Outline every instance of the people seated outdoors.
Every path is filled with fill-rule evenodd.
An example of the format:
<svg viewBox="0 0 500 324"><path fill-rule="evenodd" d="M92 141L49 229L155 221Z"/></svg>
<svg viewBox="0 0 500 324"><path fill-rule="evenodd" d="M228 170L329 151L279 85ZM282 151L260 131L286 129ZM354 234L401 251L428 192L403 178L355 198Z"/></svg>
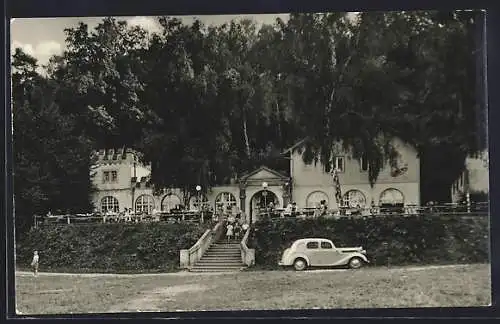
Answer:
<svg viewBox="0 0 500 324"><path fill-rule="evenodd" d="M242 226L243 235L248 229L249 227L249 224L246 222L244 222Z"/></svg>
<svg viewBox="0 0 500 324"><path fill-rule="evenodd" d="M434 200L433 202L432 200L427 203L427 208L428 212L432 213L436 211L435 207L433 206L435 205ZM464 201L466 205L466 203L468 202Z"/></svg>
<svg viewBox="0 0 500 324"><path fill-rule="evenodd" d="M122 211L118 213L116 220L116 222L123 222L125 217L125 215L124 217L125 213L126 212Z"/></svg>
<svg viewBox="0 0 500 324"><path fill-rule="evenodd" d="M275 207L274 202L270 201L272 202L269 202L268 206L268 210L270 213L274 212Z"/></svg>
<svg viewBox="0 0 500 324"><path fill-rule="evenodd" d="M370 207L370 214L372 215L376 215L378 212L378 210L376 206L375 205L374 201L372 200Z"/></svg>
<svg viewBox="0 0 500 324"><path fill-rule="evenodd" d="M268 211L268 216L272 218L277 217L279 216L281 212L278 207L275 203L276 202L271 202L268 204L267 213Z"/></svg>
<svg viewBox="0 0 500 324"><path fill-rule="evenodd" d="M283 216L286 217L294 217L299 216L299 212L298 211L296 202L292 201L294 202L289 202L283 212Z"/></svg>
<svg viewBox="0 0 500 324"><path fill-rule="evenodd" d="M351 214L352 215L362 215L362 211L363 211L360 205L361 204L357 204L353 209L352 207Z"/></svg>
<svg viewBox="0 0 500 324"><path fill-rule="evenodd" d="M131 220L131 209L125 208L124 213L124 219L126 222L130 222Z"/></svg>
<svg viewBox="0 0 500 324"><path fill-rule="evenodd" d="M292 216L292 203L288 203L283 213L283 214L285 217L289 217Z"/></svg>
<svg viewBox="0 0 500 324"><path fill-rule="evenodd" d="M158 210L157 210L155 206L152 211L152 216L154 221L159 221L160 219L160 214Z"/></svg>
<svg viewBox="0 0 500 324"><path fill-rule="evenodd" d="M185 207L182 205L176 205L175 208L171 209L171 213L182 213L180 212L184 211Z"/></svg>
<svg viewBox="0 0 500 324"><path fill-rule="evenodd" d="M104 212L103 215L103 223L106 223L107 220L110 215L111 211L110 213L110 210L108 210Z"/></svg>
<svg viewBox="0 0 500 324"><path fill-rule="evenodd" d="M112 218L116 218L117 214L114 211L110 210L108 210L104 213L103 218L103 222L105 223L114 219Z"/></svg>
<svg viewBox="0 0 500 324"><path fill-rule="evenodd" d="M320 205L319 217L320 216L326 216L327 212L327 207L326 200L321 200Z"/></svg>
<svg viewBox="0 0 500 324"><path fill-rule="evenodd" d="M315 218L319 217L321 213L321 209L320 205L317 205L314 209L312 216L314 218Z"/></svg>

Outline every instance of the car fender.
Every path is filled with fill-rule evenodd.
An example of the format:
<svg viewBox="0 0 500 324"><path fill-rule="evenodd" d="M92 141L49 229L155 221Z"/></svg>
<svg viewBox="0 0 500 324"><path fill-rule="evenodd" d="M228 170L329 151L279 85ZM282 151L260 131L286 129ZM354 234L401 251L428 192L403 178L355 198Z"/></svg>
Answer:
<svg viewBox="0 0 500 324"><path fill-rule="evenodd" d="M356 255L360 257L361 259L367 263L371 263L370 262L367 258L365 254L360 253L356 253Z"/></svg>
<svg viewBox="0 0 500 324"><path fill-rule="evenodd" d="M348 264L349 260L353 258L354 257L358 257L364 261L364 262L369 263L368 259L367 258L364 254L360 253L352 252L354 253L349 253L347 254L337 262L333 265L336 266L344 265Z"/></svg>
<svg viewBox="0 0 500 324"><path fill-rule="evenodd" d="M369 263L368 259L367 258L364 254L360 253L359 253L353 252L355 253L350 253L349 257L347 258L350 259L354 257L358 257L360 258L367 263Z"/></svg>
<svg viewBox="0 0 500 324"><path fill-rule="evenodd" d="M295 253L291 255L290 255L287 260L290 265L294 265L293 264L297 258L301 258L305 260L308 266L309 264L310 266L310 261L309 259L305 254L301 253Z"/></svg>

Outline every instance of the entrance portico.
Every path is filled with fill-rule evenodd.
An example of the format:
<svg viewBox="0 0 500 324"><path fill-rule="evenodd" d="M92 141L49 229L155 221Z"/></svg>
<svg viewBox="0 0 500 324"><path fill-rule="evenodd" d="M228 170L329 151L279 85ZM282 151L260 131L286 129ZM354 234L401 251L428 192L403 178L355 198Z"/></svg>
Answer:
<svg viewBox="0 0 500 324"><path fill-rule="evenodd" d="M240 205L242 210L247 216L248 222L253 223L257 220L258 208L273 202L276 208L285 207L289 202L291 194L291 181L289 177L276 171L263 166L258 169L250 173L241 176L239 180L240 190Z"/></svg>

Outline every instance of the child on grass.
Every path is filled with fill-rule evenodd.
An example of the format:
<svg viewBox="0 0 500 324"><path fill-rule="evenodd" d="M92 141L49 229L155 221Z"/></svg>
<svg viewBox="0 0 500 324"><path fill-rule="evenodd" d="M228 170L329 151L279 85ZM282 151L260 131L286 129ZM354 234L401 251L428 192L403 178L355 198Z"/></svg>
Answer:
<svg viewBox="0 0 500 324"><path fill-rule="evenodd" d="M39 258L38 251L34 251L33 259L32 260L31 265L33 269L34 274L35 278L38 274Z"/></svg>

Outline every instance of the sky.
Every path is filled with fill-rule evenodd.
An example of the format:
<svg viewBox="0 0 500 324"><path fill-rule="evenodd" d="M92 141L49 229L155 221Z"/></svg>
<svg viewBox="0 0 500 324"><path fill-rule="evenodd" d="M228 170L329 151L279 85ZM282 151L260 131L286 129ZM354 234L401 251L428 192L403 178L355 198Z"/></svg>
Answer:
<svg viewBox="0 0 500 324"><path fill-rule="evenodd" d="M18 18L11 20L11 51L14 52L15 48L21 47L28 54L38 59L39 65L47 64L49 59L54 55L61 54L65 48L65 38L64 29L75 26L80 22L86 23L90 28L94 28L104 17L80 17L68 18ZM258 24L272 24L279 17L286 21L288 18L288 14L262 14L258 15L217 15L195 16L177 16L188 24L193 22L195 18L199 18L205 25L219 25L233 20L248 19L252 19ZM134 17L116 17L121 20L125 20L131 25L139 25L150 31L159 31L159 26L153 17L139 16Z"/></svg>

